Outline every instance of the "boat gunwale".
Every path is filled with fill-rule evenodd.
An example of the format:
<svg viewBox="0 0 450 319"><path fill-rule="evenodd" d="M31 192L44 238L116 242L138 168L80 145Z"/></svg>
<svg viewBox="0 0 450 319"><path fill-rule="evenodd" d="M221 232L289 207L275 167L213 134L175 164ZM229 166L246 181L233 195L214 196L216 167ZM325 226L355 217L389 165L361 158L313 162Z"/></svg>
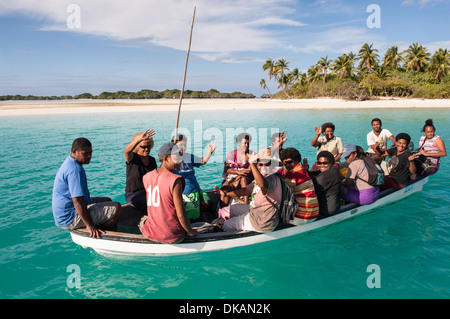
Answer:
<svg viewBox="0 0 450 319"><path fill-rule="evenodd" d="M240 238L251 237L257 235L268 234L266 233L251 231L236 231L232 232L222 232L202 233L193 237L185 237L185 239L176 245L203 243L208 242L222 241ZM98 240L106 240L122 242L146 244L166 245L164 243L156 242L151 240L140 234L111 231L106 231ZM341 207L340 211L333 215L313 221L313 223L336 217L344 213L358 208L362 206L369 206L367 205L362 205L354 203L350 203ZM401 191L405 191L405 187L401 189L388 189L381 192L379 197L375 203L376 203L381 199L387 196ZM81 229L70 230L71 234L78 235L84 237L90 237L89 231L85 228L79 228ZM298 226L285 223L280 223L275 230L269 233L277 233L278 231ZM428 175L415 180L414 182L407 186L408 187L428 178ZM423 184L427 182L426 180Z"/></svg>

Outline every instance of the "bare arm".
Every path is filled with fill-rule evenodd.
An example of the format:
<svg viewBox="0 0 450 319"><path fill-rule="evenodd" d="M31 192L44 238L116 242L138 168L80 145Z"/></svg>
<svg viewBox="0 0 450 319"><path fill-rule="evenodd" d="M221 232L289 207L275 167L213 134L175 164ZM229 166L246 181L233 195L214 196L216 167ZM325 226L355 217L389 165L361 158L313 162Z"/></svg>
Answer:
<svg viewBox="0 0 450 319"><path fill-rule="evenodd" d="M132 160L134 155L133 151L139 143L140 143L144 140L149 138L154 135L155 135L155 131L153 130L148 129L141 135L134 139L126 146L124 150L126 162L128 163Z"/></svg>
<svg viewBox="0 0 450 319"><path fill-rule="evenodd" d="M203 156L201 165L205 165L209 160L214 151L215 151L216 147L216 143L217 142L213 141L212 142L208 144L208 152Z"/></svg>
<svg viewBox="0 0 450 319"><path fill-rule="evenodd" d="M173 193L173 198L176 211L178 219L179 219L181 225L186 232L187 236L194 236L198 234L198 232L192 228L186 211L184 205L182 197L183 188L182 181L181 179L177 179L174 186Z"/></svg>
<svg viewBox="0 0 450 319"><path fill-rule="evenodd" d="M268 182L258 169L256 165L257 160L258 156L257 154L253 154L249 159L251 171L252 171L255 181L260 188L263 194L266 195L269 186Z"/></svg>
<svg viewBox="0 0 450 319"><path fill-rule="evenodd" d="M438 147L439 152L433 153L428 153L423 150L421 150L421 154L428 157L445 157L446 155L446 150L445 145L443 139L439 137L435 140L434 145Z"/></svg>
<svg viewBox="0 0 450 319"><path fill-rule="evenodd" d="M322 129L319 127L315 126L314 129L316 131L316 135L315 136L312 140L311 142L311 146L316 147L317 145L317 141L319 137L322 132Z"/></svg>
<svg viewBox="0 0 450 319"><path fill-rule="evenodd" d="M88 211L87 204L83 196L79 197L76 197L72 198L73 203L76 211L86 226L89 231L91 237L95 238L99 238L103 232L103 231L97 228L93 223L90 215Z"/></svg>

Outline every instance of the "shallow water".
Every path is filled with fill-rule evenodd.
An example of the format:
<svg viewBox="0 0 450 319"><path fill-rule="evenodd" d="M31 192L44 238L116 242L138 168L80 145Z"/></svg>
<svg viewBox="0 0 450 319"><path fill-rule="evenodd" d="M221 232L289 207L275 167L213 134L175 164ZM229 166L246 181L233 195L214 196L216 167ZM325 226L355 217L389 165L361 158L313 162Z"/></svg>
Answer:
<svg viewBox="0 0 450 319"><path fill-rule="evenodd" d="M90 164L85 166L92 196L105 195L124 203L125 169L123 150L135 132L151 128L156 129L154 156L161 145L170 139L177 114L153 113L69 115L3 117L0 126L1 203L0 226L0 298L309 298L450 298L450 191L448 158L443 159L439 173L432 177L422 192L400 202L377 209L371 213L312 232L273 242L223 251L184 256L136 258L104 257L89 249L83 249L71 241L69 233L55 226L51 210L51 194L56 171L69 153L72 140L83 135L93 142L94 156ZM363 110L287 110L186 112L182 113L180 124L190 136L192 152L200 156L213 133L219 147L209 164L195 171L203 189L209 189L221 182L222 163L226 153L235 147L232 138L225 135L238 127L254 133L251 148L255 150L268 144L272 129L286 130L288 139L284 147L295 146L310 163L314 162L315 150L309 145L314 133L313 126L331 120L336 126L335 134L348 143L358 144L366 148L366 134L371 130L370 121L374 116L383 119L383 126L395 134L403 131L409 133L417 146L425 118L434 118L438 134L449 142L450 109L422 109L400 110L393 109ZM366 281L371 274L366 268L373 263L379 266L381 288L369 288ZM79 266L81 276L79 288L68 284L70 265Z"/></svg>

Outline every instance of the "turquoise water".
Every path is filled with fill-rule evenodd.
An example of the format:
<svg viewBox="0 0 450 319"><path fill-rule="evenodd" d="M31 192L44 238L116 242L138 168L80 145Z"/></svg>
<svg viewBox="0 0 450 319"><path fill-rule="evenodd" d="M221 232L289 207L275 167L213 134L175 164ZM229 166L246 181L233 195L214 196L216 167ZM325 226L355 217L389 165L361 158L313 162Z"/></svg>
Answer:
<svg viewBox="0 0 450 319"><path fill-rule="evenodd" d="M151 128L156 130L154 155L159 147L170 138L177 114L151 113L2 117L0 127L1 202L0 225L0 298L332 298L450 298L450 204L449 159L445 158L438 174L432 177L422 192L400 202L378 209L371 213L312 232L269 243L217 252L175 257L113 258L101 256L89 249L84 249L73 243L68 232L55 227L51 211L51 192L56 171L69 153L72 140L83 135L93 142L94 156L90 164L85 167L92 196L105 195L124 203L125 168L123 150L135 132ZM445 128L450 126L450 109L407 110L386 109L362 110L237 111L183 112L179 124L186 128L195 142L191 149L199 156L213 132L218 143L218 150L209 164L196 171L203 189L208 189L221 182L222 156L236 146L225 138L226 129L240 128L258 133L250 147L255 150L268 141L272 128L287 131L288 140L285 145L298 148L312 163L316 152L309 144L314 135L313 126L330 120L336 124L335 134L345 141L366 146L365 135L371 130L370 121L374 116L382 118L383 126L395 134L404 131L409 133L417 145L425 119L433 118L439 133L449 145L450 135ZM379 266L380 288L369 288L366 281L372 273L366 269L373 263ZM68 284L71 264L80 268L79 287Z"/></svg>

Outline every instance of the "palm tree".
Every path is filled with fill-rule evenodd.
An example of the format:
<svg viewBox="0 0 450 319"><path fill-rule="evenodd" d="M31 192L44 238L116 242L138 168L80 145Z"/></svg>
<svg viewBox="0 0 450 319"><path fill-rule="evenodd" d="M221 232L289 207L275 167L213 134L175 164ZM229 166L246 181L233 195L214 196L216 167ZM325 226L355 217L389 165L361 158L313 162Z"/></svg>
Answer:
<svg viewBox="0 0 450 319"><path fill-rule="evenodd" d="M362 71L366 70L370 73L374 68L378 66L378 59L379 55L377 54L378 50L373 48L372 49L373 43L369 46L366 42L361 48L358 54L358 59L360 59L359 68Z"/></svg>
<svg viewBox="0 0 450 319"><path fill-rule="evenodd" d="M298 68L295 68L288 74L289 78L289 82L294 84L299 82L301 74L299 72Z"/></svg>
<svg viewBox="0 0 450 319"><path fill-rule="evenodd" d="M384 63L383 63L385 67L390 67L394 69L398 69L401 59L402 61L402 53L398 53L398 47L396 46L391 46L386 52L384 58Z"/></svg>
<svg viewBox="0 0 450 319"><path fill-rule="evenodd" d="M446 49L439 49L439 50L435 52L431 59L431 63L430 68L432 70L433 74L438 82L442 82L445 76L449 73L450 69L450 52Z"/></svg>
<svg viewBox="0 0 450 319"><path fill-rule="evenodd" d="M277 73L275 64L271 58L269 58L269 60L268 58L262 68L265 71L269 70L268 71L269 80L270 79L272 79L272 77L275 77L276 79Z"/></svg>
<svg viewBox="0 0 450 319"><path fill-rule="evenodd" d="M317 80L319 80L321 72L321 67L317 64L310 67L307 72L308 74L308 81L312 83L316 81Z"/></svg>
<svg viewBox="0 0 450 319"><path fill-rule="evenodd" d="M351 77L354 76L354 58L355 56L353 52L348 53L350 55L344 54L335 59L332 65L332 74L334 75L338 75L339 78Z"/></svg>
<svg viewBox="0 0 450 319"><path fill-rule="evenodd" d="M289 71L289 62L288 62L284 59L279 59L275 64L276 72L278 79L279 85L287 96L290 96L286 93L286 89L289 81L289 78L285 73L286 70Z"/></svg>
<svg viewBox="0 0 450 319"><path fill-rule="evenodd" d="M321 68L321 72L323 73L323 80L325 84L327 76L327 71L330 67L332 63L332 60L328 60L327 55L324 59L323 56L317 63L320 68Z"/></svg>
<svg viewBox="0 0 450 319"><path fill-rule="evenodd" d="M409 47L404 53L407 53L404 59L407 71L408 70L424 71L425 67L427 66L430 59L430 53L427 52L427 49L417 43L412 43Z"/></svg>
<svg viewBox="0 0 450 319"><path fill-rule="evenodd" d="M265 79L261 79L260 84L260 85L263 89L263 90L267 89L270 96L272 96L272 95L268 87L267 87Z"/></svg>

